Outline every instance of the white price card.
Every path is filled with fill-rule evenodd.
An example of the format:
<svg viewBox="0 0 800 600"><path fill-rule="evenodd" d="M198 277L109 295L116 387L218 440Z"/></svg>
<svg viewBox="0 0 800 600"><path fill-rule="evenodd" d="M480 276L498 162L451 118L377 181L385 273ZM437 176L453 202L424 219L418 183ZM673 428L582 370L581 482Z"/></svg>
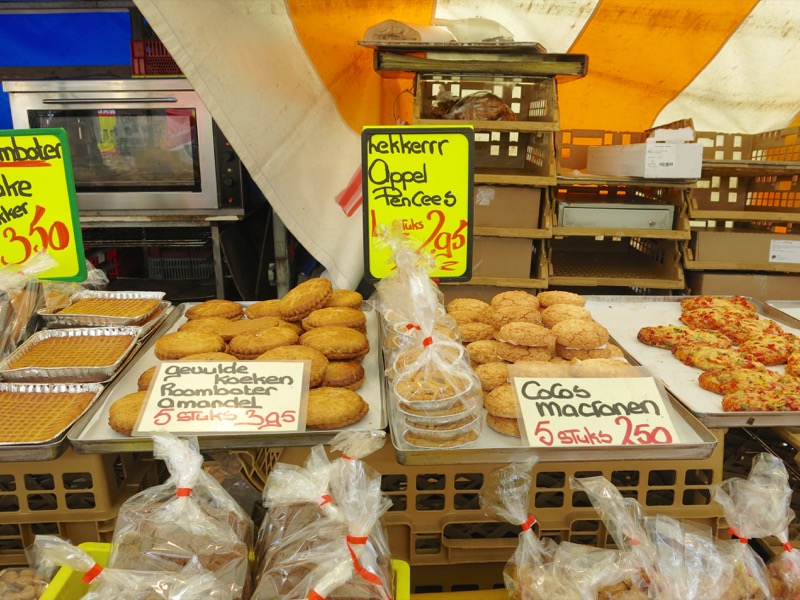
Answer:
<svg viewBox="0 0 800 600"><path fill-rule="evenodd" d="M198 435L228 433L291 433L305 431L305 416L309 384L310 361L257 361L225 362L207 361L199 362L187 361L173 362L165 361L159 365L133 432L134 436L145 436L157 431Z"/></svg>
<svg viewBox="0 0 800 600"><path fill-rule="evenodd" d="M795 264L800 263L800 241L784 240L770 240L770 247L769 262L774 263L791 263Z"/></svg>
<svg viewBox="0 0 800 600"><path fill-rule="evenodd" d="M523 424L523 436L531 447L570 447L672 444L681 443L660 391L653 377L585 378L529 378L513 377L512 381L518 401Z"/></svg>

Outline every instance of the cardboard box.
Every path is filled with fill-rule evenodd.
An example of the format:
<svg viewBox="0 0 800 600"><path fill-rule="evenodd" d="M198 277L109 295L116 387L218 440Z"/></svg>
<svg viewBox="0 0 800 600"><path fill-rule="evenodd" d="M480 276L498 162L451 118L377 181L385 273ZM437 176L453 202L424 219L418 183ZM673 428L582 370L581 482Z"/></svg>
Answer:
<svg viewBox="0 0 800 600"><path fill-rule="evenodd" d="M757 231L728 228L693 229L691 245L696 262L705 262L716 261L750 263L764 263L770 266L785 265L800 265L800 234L780 234L764 231Z"/></svg>
<svg viewBox="0 0 800 600"><path fill-rule="evenodd" d="M533 243L531 239L473 236L473 277L531 278L531 271Z"/></svg>
<svg viewBox="0 0 800 600"><path fill-rule="evenodd" d="M800 300L800 275L779 273L741 273L718 271L686 271L687 282L690 294L725 295L742 295L764 302L770 300Z"/></svg>
<svg viewBox="0 0 800 600"><path fill-rule="evenodd" d="M511 228L538 228L542 188L527 186L500 186L476 185L474 191L474 227Z"/></svg>
<svg viewBox="0 0 800 600"><path fill-rule="evenodd" d="M695 135L691 128L679 129L656 129L651 137L643 143L619 145L593 146L588 148L587 170L588 174L611 176L626 176L659 179L697 179L701 176L703 148L701 144L691 142Z"/></svg>

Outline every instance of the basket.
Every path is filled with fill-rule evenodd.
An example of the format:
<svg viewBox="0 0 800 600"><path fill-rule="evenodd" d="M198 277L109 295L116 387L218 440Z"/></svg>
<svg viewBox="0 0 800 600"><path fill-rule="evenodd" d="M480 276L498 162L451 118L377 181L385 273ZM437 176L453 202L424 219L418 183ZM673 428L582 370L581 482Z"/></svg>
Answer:
<svg viewBox="0 0 800 600"><path fill-rule="evenodd" d="M148 276L152 279L184 280L189 279L208 279L214 276L214 262L211 250L199 249L174 249L158 248L147 248L147 266Z"/></svg>
<svg viewBox="0 0 800 600"><path fill-rule="evenodd" d="M518 184L525 185L554 185L556 181L556 171L552 131L475 131L474 154L475 182L480 183Z"/></svg>
<svg viewBox="0 0 800 600"><path fill-rule="evenodd" d="M78 573L67 567L62 567L58 571L39 600L78 600L85 595L89 587L82 579L82 574ZM410 600L410 569L408 564L402 561L392 560L392 567L396 589L393 598L397 600ZM80 548L87 552L102 567L107 566L111 548L109 543L94 543L90 542L78 544Z"/></svg>
<svg viewBox="0 0 800 600"><path fill-rule="evenodd" d="M648 136L647 132L626 132L602 130L564 130L556 135L556 152L559 175L568 175L573 171L585 170L588 162L588 148L594 146L619 145L644 143Z"/></svg>
<svg viewBox="0 0 800 600"><path fill-rule="evenodd" d="M133 77L174 77L183 75L181 70L161 41L149 39L143 40L131 40L132 73Z"/></svg>

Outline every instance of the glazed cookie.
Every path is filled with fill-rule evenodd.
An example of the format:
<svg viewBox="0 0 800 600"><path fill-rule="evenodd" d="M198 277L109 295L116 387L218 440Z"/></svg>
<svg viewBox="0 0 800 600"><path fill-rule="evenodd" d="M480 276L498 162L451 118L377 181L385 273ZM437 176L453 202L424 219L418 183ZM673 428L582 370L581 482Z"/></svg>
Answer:
<svg viewBox="0 0 800 600"><path fill-rule="evenodd" d="M500 293L494 296L491 300L491 306L496 309L503 307L513 307L531 310L538 310L539 306L539 301L536 296L522 290L513 290Z"/></svg>
<svg viewBox="0 0 800 600"><path fill-rule="evenodd" d="M458 298L451 300L446 306L447 313L459 310L473 310L478 312L482 312L491 306L482 300L471 298Z"/></svg>
<svg viewBox="0 0 800 600"><path fill-rule="evenodd" d="M356 390L362 386L366 379L365 371L360 363L353 361L329 361L323 376L323 386L332 387L342 387L352 390Z"/></svg>
<svg viewBox="0 0 800 600"><path fill-rule="evenodd" d="M516 419L517 415L516 404L514 399L512 386L509 382L496 388L484 396L484 406L489 413L499 417L512 418Z"/></svg>
<svg viewBox="0 0 800 600"><path fill-rule="evenodd" d="M130 436L138 418L139 413L145 400L147 393L146 391L138 391L122 397L109 406L109 415L108 422L110 427L115 431L124 435Z"/></svg>
<svg viewBox="0 0 800 600"><path fill-rule="evenodd" d="M282 319L293 322L300 321L313 311L324 306L332 293L332 284L330 280L323 278L311 278L292 288L281 300L280 310Z"/></svg>
<svg viewBox="0 0 800 600"><path fill-rule="evenodd" d="M488 339L486 340L480 340L467 344L466 349L469 355L470 360L480 364L485 363L493 362L498 360L497 347L501 343L493 339Z"/></svg>
<svg viewBox="0 0 800 600"><path fill-rule="evenodd" d="M226 345L222 337L214 333L202 331L178 331L164 335L155 342L154 355L161 360L176 360L188 355L204 352L220 352L225 350Z"/></svg>
<svg viewBox="0 0 800 600"><path fill-rule="evenodd" d="M488 413L486 422L489 427L499 433L510 436L521 437L519 422L517 418L511 418L501 417Z"/></svg>
<svg viewBox="0 0 800 600"><path fill-rule="evenodd" d="M555 324L568 319L592 320L591 313L583 307L573 304L554 304L544 309L541 313L542 323L545 327L552 328Z"/></svg>
<svg viewBox="0 0 800 600"><path fill-rule="evenodd" d="M252 331L274 328L285 322L275 317L261 317L257 318L242 319L235 321L229 321L226 325L222 325L216 332L227 342L238 335Z"/></svg>
<svg viewBox="0 0 800 600"><path fill-rule="evenodd" d="M363 302L363 295L356 291L343 289L334 289L324 306L327 307L344 307L356 309L360 309Z"/></svg>
<svg viewBox="0 0 800 600"><path fill-rule="evenodd" d="M492 362L479 365L474 369L481 382L483 391L490 392L500 386L508 383L508 363L499 362Z"/></svg>
<svg viewBox="0 0 800 600"><path fill-rule="evenodd" d="M281 318L281 313L280 309L281 303L281 299L268 299L253 304L245 308L245 316L249 319L254 319L264 317L274 317Z"/></svg>
<svg viewBox="0 0 800 600"><path fill-rule="evenodd" d="M554 346L547 346L535 347L518 345L505 342L500 342L497 348L498 357L503 360L514 363L520 361L540 361L547 362L552 358L555 349Z"/></svg>
<svg viewBox="0 0 800 600"><path fill-rule="evenodd" d="M369 406L360 395L350 389L329 387L320 387L309 390L308 398L306 424L307 428L317 430L327 430L338 429L360 421L369 412Z"/></svg>
<svg viewBox="0 0 800 600"><path fill-rule="evenodd" d="M306 318L302 320L302 326L305 331L324 326L339 326L351 328L364 333L366 332L366 317L363 310L346 307L326 307L311 312Z"/></svg>
<svg viewBox="0 0 800 600"><path fill-rule="evenodd" d="M488 311L482 321L493 325L497 330L503 326L515 322L523 322L537 324L542 324L542 317L539 310L524 306L512 305L507 305Z"/></svg>
<svg viewBox="0 0 800 600"><path fill-rule="evenodd" d="M586 300L580 295L575 293L564 291L552 290L554 291L544 291L537 294L537 298L542 308L546 308L555 304L570 304L580 306L585 306Z"/></svg>
<svg viewBox="0 0 800 600"><path fill-rule="evenodd" d="M218 333L220 329L232 322L230 319L219 317L203 317L189 320L179 327L179 331L201 331L214 333Z"/></svg>
<svg viewBox="0 0 800 600"><path fill-rule="evenodd" d="M228 352L240 359L245 360L251 360L257 358L268 350L282 346L292 345L298 343L298 337L295 332L287 328L277 327L272 328L247 332L236 336L229 342Z"/></svg>
<svg viewBox="0 0 800 600"><path fill-rule="evenodd" d="M223 352L205 352L185 356L179 359L182 361L233 361L238 360L237 357L231 354Z"/></svg>
<svg viewBox="0 0 800 600"><path fill-rule="evenodd" d="M138 391L147 391L153 378L157 367L154 366L149 368L142 372L137 380L137 387Z"/></svg>
<svg viewBox="0 0 800 600"><path fill-rule="evenodd" d="M465 323L457 327L463 343L468 343L481 340L493 339L496 331L493 326L485 323L476 322L472 323Z"/></svg>
<svg viewBox="0 0 800 600"><path fill-rule="evenodd" d="M521 346L536 347L552 347L556 340L556 336L550 330L543 326L531 323L519 322L514 322L500 328L495 337L497 340Z"/></svg>
<svg viewBox="0 0 800 600"><path fill-rule="evenodd" d="M310 378L309 385L311 388L318 387L323 384L324 376L329 363L327 358L320 351L310 347L294 344L296 345L289 345L279 346L266 351L258 356L255 360L260 361L308 360L311 364L310 369Z"/></svg>
<svg viewBox="0 0 800 600"><path fill-rule="evenodd" d="M240 319L245 310L237 303L232 301L221 299L212 299L193 306L187 310L185 314L186 318L190 320L208 317L220 317L228 319Z"/></svg>
<svg viewBox="0 0 800 600"><path fill-rule="evenodd" d="M299 339L300 344L315 348L323 353L330 360L360 360L369 352L369 343L365 334L347 327L335 326L324 326L315 328L303 334Z"/></svg>
<svg viewBox="0 0 800 600"><path fill-rule="evenodd" d="M609 339L609 334L606 328L594 321L588 321L581 319L569 319L555 324L551 331L555 335L557 344L569 348L580 348L585 349L592 348L596 348L606 345Z"/></svg>

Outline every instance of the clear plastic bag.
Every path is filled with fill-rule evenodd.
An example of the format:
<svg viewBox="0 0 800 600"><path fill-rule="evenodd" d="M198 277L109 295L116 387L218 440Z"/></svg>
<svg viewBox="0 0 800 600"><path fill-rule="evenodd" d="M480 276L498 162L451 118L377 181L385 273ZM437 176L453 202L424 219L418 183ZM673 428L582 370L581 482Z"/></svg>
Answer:
<svg viewBox="0 0 800 600"><path fill-rule="evenodd" d="M95 267L86 260L87 275L83 282L43 281L45 307L52 310L64 307L69 305L71 296L79 292L86 290L104 290L108 285L109 281L108 277L104 271Z"/></svg>
<svg viewBox="0 0 800 600"><path fill-rule="evenodd" d="M203 457L198 451L196 439L182 440L165 433L154 434L154 456L166 462L171 477L163 484L149 488L129 498L120 509L115 529L109 565L115 568L176 572L194 560L228 586L234 598L248 597L245 585L249 583L249 551L253 537L253 522L214 478L202 471Z"/></svg>
<svg viewBox="0 0 800 600"><path fill-rule="evenodd" d="M55 536L36 536L32 552L36 568L44 570L64 566L78 573L83 573L83 581L90 585L90 591L83 596L84 600L107 600L111 598L118 600L188 600L200 598L211 600L232 600L233 596L229 586L215 578L211 573L204 571L197 561L191 561L177 572L167 572L132 570L99 567L90 555L81 549Z"/></svg>
<svg viewBox="0 0 800 600"><path fill-rule="evenodd" d="M0 326L0 356L5 356L35 331L39 321L36 311L44 307L45 302L43 286L37 277L57 265L56 259L44 252L37 252L25 263L0 266L0 288L6 295L0 299Z"/></svg>

